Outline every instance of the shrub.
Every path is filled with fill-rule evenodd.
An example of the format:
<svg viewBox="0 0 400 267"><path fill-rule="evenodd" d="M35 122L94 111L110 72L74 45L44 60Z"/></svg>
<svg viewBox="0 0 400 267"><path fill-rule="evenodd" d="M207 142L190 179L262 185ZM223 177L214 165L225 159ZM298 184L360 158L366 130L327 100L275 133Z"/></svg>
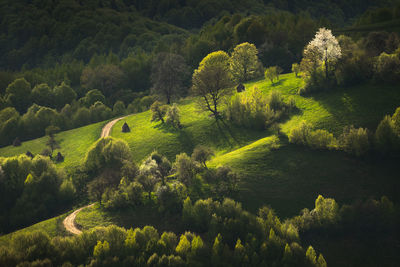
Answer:
<svg viewBox="0 0 400 267"><path fill-rule="evenodd" d="M300 72L300 65L297 63L293 63L292 66L291 70L295 73L296 77L298 77L298 73Z"/></svg>
<svg viewBox="0 0 400 267"><path fill-rule="evenodd" d="M318 130L312 131L310 132L308 137L307 139L307 143L311 148L315 149L334 148L338 145L336 145L337 142L332 133L327 132L329 131L319 129Z"/></svg>
<svg viewBox="0 0 400 267"><path fill-rule="evenodd" d="M291 143L305 145L307 144L308 137L310 134L312 127L312 125L305 121L302 121L299 125L291 130L289 134L289 142Z"/></svg>
<svg viewBox="0 0 400 267"><path fill-rule="evenodd" d="M178 155L176 155L176 160L174 164L174 168L176 172L177 176L179 180L180 181L187 186L191 185L192 182L195 177L197 170L197 168L195 163L186 153L182 153Z"/></svg>
<svg viewBox="0 0 400 267"><path fill-rule="evenodd" d="M150 109L152 113L152 116L151 121L161 121L163 124L164 122L164 117L167 112L167 109L168 107L164 105L162 105L162 103L158 101L156 101L151 105Z"/></svg>
<svg viewBox="0 0 400 267"><path fill-rule="evenodd" d="M286 103L284 103L280 93L276 91L272 91L267 97L264 97L261 91L256 87L254 87L244 93L234 95L227 104L227 107L225 113L226 118L236 124L247 128L258 129L262 130L276 121L289 110Z"/></svg>
<svg viewBox="0 0 400 267"><path fill-rule="evenodd" d="M342 149L348 153L353 154L357 156L360 156L366 154L370 148L370 146L367 129L361 128L356 129L353 125L349 127L345 127L342 134L339 139L339 143L341 148Z"/></svg>
<svg viewBox="0 0 400 267"><path fill-rule="evenodd" d="M214 152L209 148L200 145L195 148L191 156L193 160L198 162L202 164L204 168L208 169L206 163L206 161L210 159L214 154Z"/></svg>
<svg viewBox="0 0 400 267"><path fill-rule="evenodd" d="M384 51L377 59L375 64L375 68L374 79L377 81L388 83L396 83L400 81L400 60L399 55L395 54L386 54Z"/></svg>
<svg viewBox="0 0 400 267"><path fill-rule="evenodd" d="M399 144L399 137L396 133L395 131L395 127L390 115L388 115L384 117L384 118L380 123L377 128L375 135L376 143L378 150L385 153L393 150L397 148Z"/></svg>
<svg viewBox="0 0 400 267"><path fill-rule="evenodd" d="M166 124L168 124L174 127L175 128L182 128L182 126L180 122L180 111L177 105L174 103L168 110L166 114L165 119Z"/></svg>

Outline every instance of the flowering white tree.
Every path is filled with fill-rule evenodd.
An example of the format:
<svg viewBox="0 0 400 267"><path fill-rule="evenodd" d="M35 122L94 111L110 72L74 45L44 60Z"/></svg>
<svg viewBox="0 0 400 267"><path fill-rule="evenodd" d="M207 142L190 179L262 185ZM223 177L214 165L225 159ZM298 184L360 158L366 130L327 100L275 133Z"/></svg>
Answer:
<svg viewBox="0 0 400 267"><path fill-rule="evenodd" d="M320 28L316 34L313 40L310 41L305 50L303 54L310 54L310 51L313 51L313 54L318 57L317 60L324 62L325 66L325 70L326 78L328 78L329 64L334 64L337 60L341 58L342 54L341 52L341 48L337 40L330 30L325 28Z"/></svg>

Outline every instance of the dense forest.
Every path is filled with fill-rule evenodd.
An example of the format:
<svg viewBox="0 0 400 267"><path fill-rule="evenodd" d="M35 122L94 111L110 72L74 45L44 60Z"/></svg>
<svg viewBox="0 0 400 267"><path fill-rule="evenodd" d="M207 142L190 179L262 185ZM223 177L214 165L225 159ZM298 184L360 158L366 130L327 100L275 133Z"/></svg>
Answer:
<svg viewBox="0 0 400 267"><path fill-rule="evenodd" d="M0 266L11 266L267 266L327 266L325 251L334 265L349 264L362 265L371 258L365 256L382 244L370 264L394 265L399 259L395 250L400 238L396 229L400 219L398 182L382 185L398 172L392 165L400 156L400 107L398 103L400 76L400 2L396 0L322 0L164 0L160 1L130 0L5 0L0 2L0 175L0 233L9 239L4 243L0 235ZM289 147L313 155L333 155L354 164L355 172L344 166L342 173L370 177L361 166L376 165L373 176L383 178L375 192L368 191L373 183L361 178L360 195L340 197L340 202L331 197L337 188L329 188L327 198L320 193L306 196L315 199L315 205L288 216L278 216L271 203L245 202L248 188L243 187L254 174L248 170L270 162L265 155L253 159L254 165L235 167L235 153L257 153L259 141L265 154ZM144 223L115 225L90 223L103 226L84 231L81 235L71 236L57 226L57 236L41 231L15 231L89 203L97 203L96 210L109 215L130 216L144 210L151 211L156 218L143 216ZM357 257L342 263L336 253L334 242L347 239L366 244ZM320 108L316 102L331 108L334 97L340 98L343 110L318 121L308 111ZM99 140L97 131L113 118L123 120L122 132L111 130ZM355 100L350 96L361 87L366 92ZM373 96L389 104L374 105ZM76 131L77 135L64 136L69 130ZM373 104L369 108L359 109L365 103ZM69 162L71 155L79 158ZM61 146L69 141L70 147ZM389 256L383 260L385 250Z"/></svg>

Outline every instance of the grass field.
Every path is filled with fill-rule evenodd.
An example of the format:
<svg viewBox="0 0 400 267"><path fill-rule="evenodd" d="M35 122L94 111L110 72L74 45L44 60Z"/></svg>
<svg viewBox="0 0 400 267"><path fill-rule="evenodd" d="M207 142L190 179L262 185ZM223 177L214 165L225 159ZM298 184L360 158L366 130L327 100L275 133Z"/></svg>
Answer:
<svg viewBox="0 0 400 267"><path fill-rule="evenodd" d="M172 231L179 234L182 230L180 216L163 216L157 211L158 207L148 205L125 209L123 211L113 212L106 212L100 208L99 204L96 205L83 210L77 215L76 220L77 225L81 227L82 230L86 230L98 226L107 226L113 224L130 229L130 228L143 227L147 225L153 225L159 232L166 231Z"/></svg>
<svg viewBox="0 0 400 267"><path fill-rule="evenodd" d="M59 167L72 168L80 164L91 144L99 138L102 128L106 122L101 122L78 128L56 134L56 139L61 147L52 154L55 155L59 151L63 154L65 158L64 162L58 163L57 166ZM46 148L47 137L40 138L24 142L19 147L9 146L0 148L0 157L5 157L24 154L29 150L34 154L38 154Z"/></svg>

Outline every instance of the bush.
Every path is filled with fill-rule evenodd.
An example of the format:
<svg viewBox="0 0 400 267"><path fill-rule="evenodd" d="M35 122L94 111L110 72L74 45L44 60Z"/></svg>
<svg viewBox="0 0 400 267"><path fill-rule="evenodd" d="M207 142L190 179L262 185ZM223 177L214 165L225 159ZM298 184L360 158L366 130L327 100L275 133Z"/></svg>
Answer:
<svg viewBox="0 0 400 267"><path fill-rule="evenodd" d="M319 130L311 131L307 139L307 143L311 148L316 149L323 149L327 148L331 149L337 147L337 142L332 133L327 132L329 131L324 130L318 129Z"/></svg>
<svg viewBox="0 0 400 267"><path fill-rule="evenodd" d="M376 145L377 145L377 149L384 153L395 150L399 147L399 137L396 133L395 131L395 127L390 115L388 115L384 117L384 118L380 123L377 128L375 135Z"/></svg>
<svg viewBox="0 0 400 267"><path fill-rule="evenodd" d="M180 111L177 105L174 103L168 110L166 114L165 119L166 124L173 126L175 128L182 128L182 126L180 122Z"/></svg>
<svg viewBox="0 0 400 267"><path fill-rule="evenodd" d="M374 81L389 83L398 83L400 80L400 58L398 54L386 54L384 51L377 59L375 65Z"/></svg>
<svg viewBox="0 0 400 267"><path fill-rule="evenodd" d="M292 143L300 145L306 145L309 136L312 128L312 125L305 121L302 121L299 125L291 130L289 134L289 142Z"/></svg>
<svg viewBox="0 0 400 267"><path fill-rule="evenodd" d="M264 97L261 91L256 87L254 87L243 93L234 95L228 103L225 112L226 118L236 124L243 127L262 130L272 124L279 119L289 111L288 105L282 101L283 99L280 93L276 91L272 91L267 97Z"/></svg>
<svg viewBox="0 0 400 267"><path fill-rule="evenodd" d="M340 148L344 150L345 152L359 156L365 155L369 150L370 146L367 129L361 128L356 129L353 125L349 127L345 127L342 134L339 139Z"/></svg>

